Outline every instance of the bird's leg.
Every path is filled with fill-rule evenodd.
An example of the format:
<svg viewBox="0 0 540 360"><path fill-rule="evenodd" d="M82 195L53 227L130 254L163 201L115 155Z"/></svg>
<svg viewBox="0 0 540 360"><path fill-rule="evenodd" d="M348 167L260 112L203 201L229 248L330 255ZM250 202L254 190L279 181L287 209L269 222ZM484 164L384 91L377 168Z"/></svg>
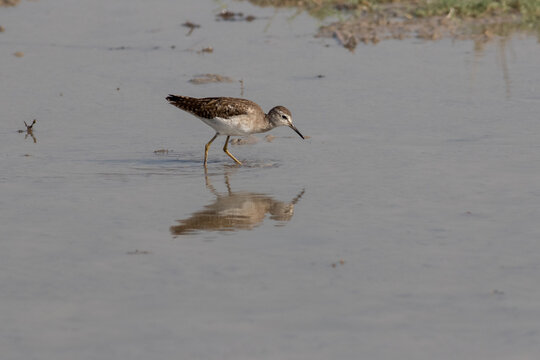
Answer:
<svg viewBox="0 0 540 360"><path fill-rule="evenodd" d="M242 165L242 163L233 156L228 150L228 144L230 136L227 136L227 138L223 148L223 151L237 163L237 164Z"/></svg>
<svg viewBox="0 0 540 360"><path fill-rule="evenodd" d="M205 146L204 167L205 166L206 168L207 162L208 151L211 144L217 137L220 134L216 133L212 138Z"/></svg>

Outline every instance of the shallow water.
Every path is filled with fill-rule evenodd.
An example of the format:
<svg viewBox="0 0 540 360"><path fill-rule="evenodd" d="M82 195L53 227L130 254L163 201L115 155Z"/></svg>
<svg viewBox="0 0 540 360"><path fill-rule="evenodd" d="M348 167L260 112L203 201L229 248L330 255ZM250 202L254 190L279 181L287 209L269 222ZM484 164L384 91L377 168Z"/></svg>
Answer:
<svg viewBox="0 0 540 360"><path fill-rule="evenodd" d="M217 22L218 3L194 1L122 1L24 2L14 8L0 9L0 23L7 31L0 34L1 81L0 164L0 347L6 359L128 358L133 359L319 359L386 358L437 359L474 358L534 358L539 352L540 290L538 286L539 253L540 148L538 144L540 100L539 46L533 37L491 42L479 51L472 42L389 41L347 52L331 39L312 38L318 23L307 16L231 2L229 9L258 17L254 22ZM242 96L255 101L266 110L279 103L291 109L296 127L310 139L304 141L288 128L272 130L275 140L228 147L246 166L238 167L221 151L223 136L211 147L207 174L202 166L203 148L214 132L201 122L164 101L168 93L196 96ZM187 81L200 73L217 73L245 82L194 85ZM16 131L35 118L34 138ZM188 20L202 25L190 34L181 24ZM209 45L213 53L196 53Z"/></svg>

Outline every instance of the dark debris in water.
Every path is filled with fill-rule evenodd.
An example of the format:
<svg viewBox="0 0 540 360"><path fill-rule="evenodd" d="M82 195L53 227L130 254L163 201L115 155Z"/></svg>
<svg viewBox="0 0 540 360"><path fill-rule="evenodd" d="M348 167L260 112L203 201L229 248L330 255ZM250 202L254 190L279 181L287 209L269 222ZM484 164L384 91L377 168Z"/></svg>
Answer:
<svg viewBox="0 0 540 360"><path fill-rule="evenodd" d="M187 36L191 35L191 34L196 28L200 28L200 25L198 24L192 23L191 21L187 21L183 23L182 26L185 27L189 28L189 30L187 34L185 35Z"/></svg>
<svg viewBox="0 0 540 360"><path fill-rule="evenodd" d="M209 46L207 47L205 47L198 51L197 52L198 54L207 53L213 53L213 47Z"/></svg>
<svg viewBox="0 0 540 360"><path fill-rule="evenodd" d="M128 50L132 48L128 46L119 46L117 47L110 47L107 49L112 51L116 50Z"/></svg>
<svg viewBox="0 0 540 360"><path fill-rule="evenodd" d="M217 74L212 74L206 73L208 74L202 74L196 75L191 79L189 81L190 83L197 84L215 83L222 82L235 82L232 78L225 76Z"/></svg>
<svg viewBox="0 0 540 360"><path fill-rule="evenodd" d="M23 121L25 125L26 129L27 130L18 130L19 133L23 133L25 132L32 131L34 125L37 121L35 118L32 123L29 125L25 122L27 121Z"/></svg>
<svg viewBox="0 0 540 360"><path fill-rule="evenodd" d="M220 12L220 13L216 15L216 20L221 21L245 21L250 22L256 19L256 17L252 15L248 15L246 16L241 12L232 12L226 9L225 9Z"/></svg>
<svg viewBox="0 0 540 360"><path fill-rule="evenodd" d="M161 46L157 45L156 45L149 47L137 47L127 46L121 45L123 46L108 47L107 50L112 51L117 51L138 50L142 51L153 50L157 50L161 49ZM177 46L173 45L169 48L173 49Z"/></svg>
<svg viewBox="0 0 540 360"><path fill-rule="evenodd" d="M173 150L165 149L159 149L154 151L155 154L168 154L174 152Z"/></svg>
<svg viewBox="0 0 540 360"><path fill-rule="evenodd" d="M257 137L253 136L250 135L250 136L239 138L234 138L229 141L230 144L233 145L249 145L257 143L259 141Z"/></svg>
<svg viewBox="0 0 540 360"><path fill-rule="evenodd" d="M131 255L144 255L151 254L151 252L146 250L141 250L135 249L134 251L130 251L126 252L126 254Z"/></svg>
<svg viewBox="0 0 540 360"><path fill-rule="evenodd" d="M16 132L21 133L25 133L25 140L29 136L32 138L34 143L38 142L37 141L37 140L33 133L33 129L34 123L35 125L37 121L35 118L32 123L29 126L24 120L24 124L26 128L26 130L19 130Z"/></svg>
<svg viewBox="0 0 540 360"><path fill-rule="evenodd" d="M331 264L332 268L336 268L339 265L343 266L345 264L345 260L341 259L338 261L340 262L334 263Z"/></svg>
<svg viewBox="0 0 540 360"><path fill-rule="evenodd" d="M37 121L36 119L33 119L33 123L32 121L31 125L28 125L24 120L24 123L27 129L27 131L31 131L32 130L34 125Z"/></svg>

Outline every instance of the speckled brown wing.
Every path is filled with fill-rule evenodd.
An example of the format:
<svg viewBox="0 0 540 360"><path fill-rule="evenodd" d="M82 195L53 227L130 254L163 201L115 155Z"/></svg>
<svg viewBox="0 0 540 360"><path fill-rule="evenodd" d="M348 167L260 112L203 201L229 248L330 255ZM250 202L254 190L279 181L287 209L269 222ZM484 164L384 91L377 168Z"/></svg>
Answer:
<svg viewBox="0 0 540 360"><path fill-rule="evenodd" d="M248 114L249 113L256 109L262 111L256 103L245 99L222 97L200 98L194 98L185 96L169 95L166 99L173 105L183 110L202 118L211 119L216 117L229 118L235 116Z"/></svg>

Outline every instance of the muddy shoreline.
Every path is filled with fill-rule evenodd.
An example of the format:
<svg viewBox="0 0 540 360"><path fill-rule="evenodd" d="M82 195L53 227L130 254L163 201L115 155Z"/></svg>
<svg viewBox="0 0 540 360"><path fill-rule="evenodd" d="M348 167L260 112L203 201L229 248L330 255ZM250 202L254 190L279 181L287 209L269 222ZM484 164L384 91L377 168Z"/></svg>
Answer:
<svg viewBox="0 0 540 360"><path fill-rule="evenodd" d="M334 37L346 48L353 51L359 43L370 44L375 44L383 40L401 40L407 38L416 38L424 40L438 40L444 38L450 38L460 40L473 40L477 42L487 42L496 37L505 37L517 32L531 32L531 27L522 23L520 16L510 15L474 18L459 18L451 11L445 16L432 16L424 18L412 17L401 7L395 6L389 6L375 13L364 13L344 21L339 21L320 27L317 37Z"/></svg>
<svg viewBox="0 0 540 360"><path fill-rule="evenodd" d="M424 40L438 40L444 38L450 38L460 40L473 40L477 42L486 42L496 37L504 37L517 33L539 33L538 23L532 14L532 19L517 9L508 9L504 11L487 11L475 13L464 13L463 9L450 7L446 10L435 10L422 7L423 2L404 2L380 3L372 2L360 3L336 1L292 1L248 0L253 4L265 7L270 6L292 8L297 8L299 12L306 11L311 15L323 20L333 16L339 20L321 26L315 36L319 37L334 38L346 48L352 51L361 43L368 44L375 44L381 41L390 39L399 40L410 38L416 38Z"/></svg>

